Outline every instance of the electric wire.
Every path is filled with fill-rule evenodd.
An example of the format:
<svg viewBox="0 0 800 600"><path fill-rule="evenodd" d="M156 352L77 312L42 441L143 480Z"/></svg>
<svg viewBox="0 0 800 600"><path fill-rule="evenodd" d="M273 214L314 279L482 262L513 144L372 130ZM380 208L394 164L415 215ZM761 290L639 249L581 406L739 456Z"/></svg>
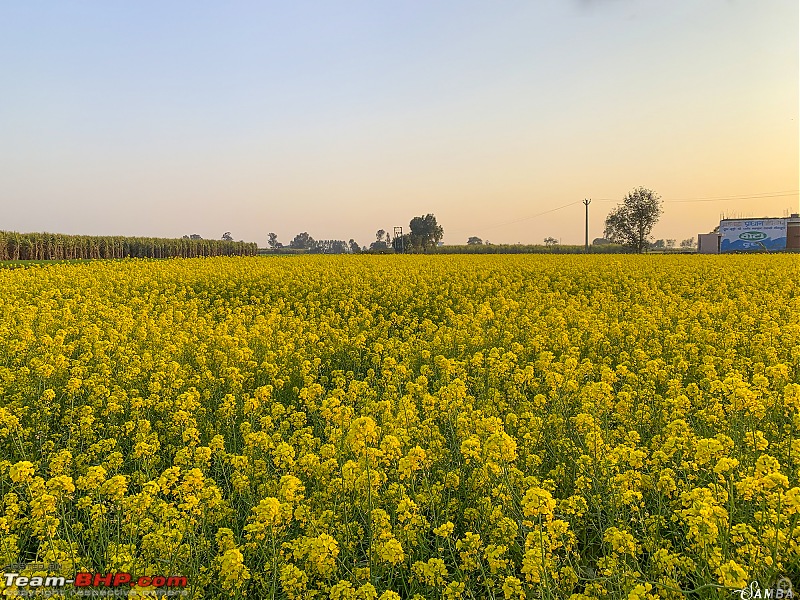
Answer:
<svg viewBox="0 0 800 600"><path fill-rule="evenodd" d="M664 204L671 203L684 203L707 202L759 199L796 196L800 195L800 190L782 190L784 191L766 192L755 194L712 197L682 198L678 199L664 200ZM514 220L487 226L479 228L483 231L506 226L526 221L576 205L583 203L579 200L537 213L526 217L522 217ZM618 199L604 198L596 198L592 201L605 202L622 202ZM457 233L461 233L467 230L458 230Z"/></svg>

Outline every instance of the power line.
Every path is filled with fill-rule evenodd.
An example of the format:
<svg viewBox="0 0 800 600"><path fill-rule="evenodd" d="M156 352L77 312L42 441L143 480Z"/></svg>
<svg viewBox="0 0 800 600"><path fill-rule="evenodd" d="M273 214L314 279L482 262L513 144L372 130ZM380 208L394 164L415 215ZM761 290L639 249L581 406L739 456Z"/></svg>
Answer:
<svg viewBox="0 0 800 600"><path fill-rule="evenodd" d="M481 229L490 229L509 225L521 222L535 218L572 206L582 203L582 201L576 201L570 203L529 216L518 219L511 221L485 227Z"/></svg>
<svg viewBox="0 0 800 600"><path fill-rule="evenodd" d="M759 194L712 197L686 198L668 200L664 200L664 203L683 203L706 202L726 201L737 200L762 199L776 197L785 197L798 196L799 190L788 190L780 192L767 192ZM620 202L619 199L601 198L597 201L610 202Z"/></svg>
<svg viewBox="0 0 800 600"><path fill-rule="evenodd" d="M756 194L713 197L681 198L682 199L664 200L664 203L683 203L706 202L758 199L778 197L783 197L798 196L800 190L783 190L785 191L767 192ZM583 201L576 201L564 205L543 211L534 215L480 228L483 230L498 228L526 221L579 204L583 204ZM601 198L597 198L593 200L604 202L621 202L621 199ZM467 230L457 230L456 233L462 233Z"/></svg>
<svg viewBox="0 0 800 600"><path fill-rule="evenodd" d="M798 191L793 192L777 193L746 196L737 196L714 198L681 199L664 201L670 203L702 202L708 202L730 200L738 200L757 199L777 197L783 197L798 196Z"/></svg>

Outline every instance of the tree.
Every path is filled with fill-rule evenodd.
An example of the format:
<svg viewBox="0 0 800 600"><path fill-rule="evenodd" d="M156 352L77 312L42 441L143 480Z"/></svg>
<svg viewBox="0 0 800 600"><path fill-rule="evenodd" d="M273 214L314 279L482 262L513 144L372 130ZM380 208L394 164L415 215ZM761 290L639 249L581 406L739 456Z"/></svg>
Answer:
<svg viewBox="0 0 800 600"><path fill-rule="evenodd" d="M483 244L483 240L477 236L473 236L468 239L467 244L468 245L481 245Z"/></svg>
<svg viewBox="0 0 800 600"><path fill-rule="evenodd" d="M558 240L556 238L550 237L545 237L544 242L545 246L549 247L554 246L558 244Z"/></svg>
<svg viewBox="0 0 800 600"><path fill-rule="evenodd" d="M346 242L342 240L313 240L310 248L310 252L320 254L341 254L346 252L348 247Z"/></svg>
<svg viewBox="0 0 800 600"><path fill-rule="evenodd" d="M606 245L610 243L608 239L602 238L597 238L593 239L592 244L593 246Z"/></svg>
<svg viewBox="0 0 800 600"><path fill-rule="evenodd" d="M278 237L276 233L270 232L268 235L268 245L272 250L282 247L282 244L278 241Z"/></svg>
<svg viewBox="0 0 800 600"><path fill-rule="evenodd" d="M694 237L690 237L690 238L685 239L680 242L680 247L686 249L690 249L695 247L695 241Z"/></svg>
<svg viewBox="0 0 800 600"><path fill-rule="evenodd" d="M349 247L351 253L356 254L360 253L361 249L359 245L355 240L351 238L348 243Z"/></svg>
<svg viewBox="0 0 800 600"><path fill-rule="evenodd" d="M640 253L647 248L649 235L662 213L662 205L660 196L653 191L645 188L639 187L630 192L623 200L623 202L610 212L606 219L604 236L612 242L621 244L629 247Z"/></svg>
<svg viewBox="0 0 800 600"><path fill-rule="evenodd" d="M674 239L667 239L666 242L666 247L670 249L674 248L675 246L676 240Z"/></svg>
<svg viewBox="0 0 800 600"><path fill-rule="evenodd" d="M203 238L198 234L194 233L189 235L184 235L182 239L200 240Z"/></svg>
<svg viewBox="0 0 800 600"><path fill-rule="evenodd" d="M665 240L661 239L658 239L650 245L652 249L657 249L662 250L665 248L666 244L665 245Z"/></svg>
<svg viewBox="0 0 800 600"><path fill-rule="evenodd" d="M370 247L371 250L384 250L388 248L390 239L389 235L384 229L379 229L376 233L376 241L371 244Z"/></svg>
<svg viewBox="0 0 800 600"><path fill-rule="evenodd" d="M297 249L310 249L314 247L315 241L307 232L303 232L296 235L294 239L290 243L290 248Z"/></svg>
<svg viewBox="0 0 800 600"><path fill-rule="evenodd" d="M413 245L410 234L406 233L401 236L396 236L392 241L392 246L393 250L397 253L402 253L411 252L413 249Z"/></svg>
<svg viewBox="0 0 800 600"><path fill-rule="evenodd" d="M233 236L232 238L231 232L225 232L222 236L222 240L229 241L233 241Z"/></svg>
<svg viewBox="0 0 800 600"><path fill-rule="evenodd" d="M437 222L434 214L426 214L428 215L413 218L410 223L410 235L412 244L415 248L426 252L430 248L436 246L443 236L443 228Z"/></svg>

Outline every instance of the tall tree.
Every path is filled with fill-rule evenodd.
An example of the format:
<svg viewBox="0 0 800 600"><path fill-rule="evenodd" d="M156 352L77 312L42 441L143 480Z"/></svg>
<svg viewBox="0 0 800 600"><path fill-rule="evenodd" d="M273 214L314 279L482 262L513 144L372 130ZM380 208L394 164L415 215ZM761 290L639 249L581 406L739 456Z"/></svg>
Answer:
<svg viewBox="0 0 800 600"><path fill-rule="evenodd" d="M271 231L268 235L268 246L272 249L276 249L280 247L277 234Z"/></svg>
<svg viewBox="0 0 800 600"><path fill-rule="evenodd" d="M483 245L483 241L480 237L474 236L470 237L467 242L467 245Z"/></svg>
<svg viewBox="0 0 800 600"><path fill-rule="evenodd" d="M303 232L296 235L294 239L290 243L290 248L299 249L310 249L314 247L315 241L307 232Z"/></svg>
<svg viewBox="0 0 800 600"><path fill-rule="evenodd" d="M424 251L436 246L443 236L443 228L437 222L434 214L426 214L428 215L413 218L410 223L411 241L415 248Z"/></svg>
<svg viewBox="0 0 800 600"><path fill-rule="evenodd" d="M623 200L623 202L610 212L605 221L605 238L613 242L627 246L640 253L647 248L650 234L662 213L662 203L659 195L653 191L645 188L639 187L630 192Z"/></svg>

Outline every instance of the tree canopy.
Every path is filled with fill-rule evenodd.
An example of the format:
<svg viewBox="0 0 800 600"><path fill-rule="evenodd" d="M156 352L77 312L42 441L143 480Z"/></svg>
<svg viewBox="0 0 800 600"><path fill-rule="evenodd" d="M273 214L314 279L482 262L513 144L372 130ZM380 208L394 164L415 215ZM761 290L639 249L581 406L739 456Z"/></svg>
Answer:
<svg viewBox="0 0 800 600"><path fill-rule="evenodd" d="M269 248L273 249L273 250L281 248L282 244L278 241L278 237L276 233L270 232L268 235L268 244Z"/></svg>
<svg viewBox="0 0 800 600"><path fill-rule="evenodd" d="M659 195L653 191L645 188L640 187L633 190L624 198L622 203L612 210L606 218L604 237L610 241L629 247L640 253L647 248L650 234L662 213L662 203Z"/></svg>
<svg viewBox="0 0 800 600"><path fill-rule="evenodd" d="M376 233L376 241L370 245L370 250L376 250L380 251L385 250L389 248L391 244L391 237L389 233L382 229L379 229Z"/></svg>
<svg viewBox="0 0 800 600"><path fill-rule="evenodd" d="M296 235L294 239L290 243L290 248L297 249L310 249L315 245L315 241L307 232L303 232Z"/></svg>
<svg viewBox="0 0 800 600"><path fill-rule="evenodd" d="M412 246L416 249L420 249L425 252L430 248L435 247L443 237L443 228L437 223L436 218L432 213L427 215L413 218L410 222L410 239Z"/></svg>

